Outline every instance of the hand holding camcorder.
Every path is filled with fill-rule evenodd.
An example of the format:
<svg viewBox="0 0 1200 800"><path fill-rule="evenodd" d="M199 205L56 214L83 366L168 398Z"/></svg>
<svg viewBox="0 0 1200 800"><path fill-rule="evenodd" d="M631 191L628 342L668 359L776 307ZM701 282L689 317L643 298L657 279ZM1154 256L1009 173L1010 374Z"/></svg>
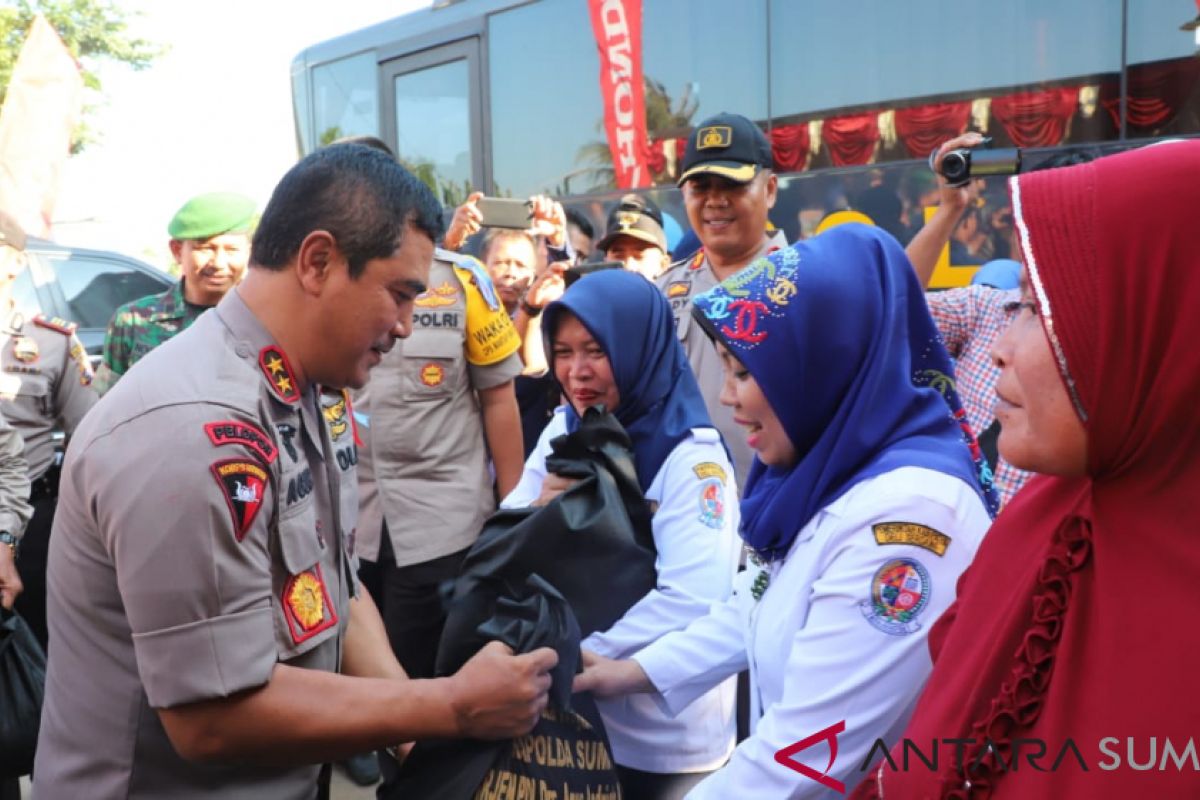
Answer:
<svg viewBox="0 0 1200 800"><path fill-rule="evenodd" d="M945 153L941 160L940 167L935 164L936 150L930 155L930 167L945 179L948 186L957 188L967 185L972 178L1014 175L1020 171L1021 159L1021 148L989 149L992 139L985 136L977 147L956 149Z"/></svg>

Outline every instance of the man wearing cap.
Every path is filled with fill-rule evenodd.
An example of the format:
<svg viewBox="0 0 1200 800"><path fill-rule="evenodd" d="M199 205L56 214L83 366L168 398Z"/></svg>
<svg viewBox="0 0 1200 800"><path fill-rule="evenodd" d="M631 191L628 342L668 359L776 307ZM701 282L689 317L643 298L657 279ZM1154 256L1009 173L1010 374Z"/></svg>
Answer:
<svg viewBox="0 0 1200 800"><path fill-rule="evenodd" d="M181 280L166 292L145 297L118 307L109 325L105 340L102 360L96 376L96 389L103 395L138 360L151 350L188 327L206 310L216 305L229 289L238 283L245 273L250 250L249 233L254 219L255 203L248 198L235 193L217 192L195 196L182 206L168 225L171 253L181 271Z"/></svg>
<svg viewBox="0 0 1200 800"><path fill-rule="evenodd" d="M667 241L660 210L650 199L633 193L623 196L608 216L606 235L596 245L605 253L606 260L622 262L626 270L640 274L648 280L653 281L670 265Z"/></svg>
<svg viewBox="0 0 1200 800"><path fill-rule="evenodd" d="M715 286L756 259L788 244L782 233L768 231L768 213L776 201L777 186L770 143L760 129L747 118L725 112L700 123L689 136L679 179L690 224L703 246L690 259L674 263L657 281L675 315L678 338L685 349L713 421L732 453L740 493L752 458L745 431L733 421L732 410L718 402L724 375L717 352L701 328L691 322L691 298Z"/></svg>
<svg viewBox="0 0 1200 800"><path fill-rule="evenodd" d="M453 676L427 681L408 680L389 648L376 608L356 581L353 542L357 511L355 436L350 409L321 402L328 391L362 387L387 352L410 331L414 301L426 288L442 211L429 189L387 155L359 144L322 147L295 165L278 185L256 231L248 277L186 331L151 353L107 395L82 424L66 458L49 577L51 648L35 769L38 796L49 798L260 798L308 800L318 796L320 763L421 738L509 738L528 732L544 707L555 653L544 648L519 656L498 641L489 643Z"/></svg>
<svg viewBox="0 0 1200 800"><path fill-rule="evenodd" d="M12 287L25 266L25 234L13 218L0 211L0 318L5 322L0 334L0 411L22 437L30 487L27 494L34 511L24 534L17 563L25 590L17 597L16 607L44 648L47 640L45 613L45 580L47 551L57 498L58 472L53 434L60 429L69 437L98 399L92 387L93 374L84 349L74 332L76 325L60 319L35 316L29 318L15 306ZM0 541L6 538L0 529Z"/></svg>

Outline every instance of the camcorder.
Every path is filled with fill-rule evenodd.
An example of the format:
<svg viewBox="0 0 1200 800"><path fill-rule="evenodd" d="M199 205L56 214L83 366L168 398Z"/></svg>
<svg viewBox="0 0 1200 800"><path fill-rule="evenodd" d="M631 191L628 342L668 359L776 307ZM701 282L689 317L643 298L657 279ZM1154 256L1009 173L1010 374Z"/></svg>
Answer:
<svg viewBox="0 0 1200 800"><path fill-rule="evenodd" d="M985 137L978 147L952 150L943 155L939 172L951 187L963 187L972 179L991 176L1007 176L1017 174L1020 170L1022 154L1020 148L990 149L991 137ZM935 150L930 157L930 167L934 170L934 159L936 155Z"/></svg>

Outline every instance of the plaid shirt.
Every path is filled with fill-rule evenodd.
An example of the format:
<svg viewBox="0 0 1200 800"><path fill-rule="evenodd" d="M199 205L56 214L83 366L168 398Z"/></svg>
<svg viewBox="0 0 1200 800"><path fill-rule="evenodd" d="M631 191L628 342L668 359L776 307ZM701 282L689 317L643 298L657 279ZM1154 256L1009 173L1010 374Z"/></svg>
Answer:
<svg viewBox="0 0 1200 800"><path fill-rule="evenodd" d="M990 357L993 346L1018 312L1019 290L1001 290L985 286L970 286L926 294L930 312L949 352L956 364L957 389L973 431L978 437L994 422L995 387L1001 372ZM996 468L995 485L1000 494L1002 505L1006 504L1029 477L1030 473L1018 469L1000 458Z"/></svg>

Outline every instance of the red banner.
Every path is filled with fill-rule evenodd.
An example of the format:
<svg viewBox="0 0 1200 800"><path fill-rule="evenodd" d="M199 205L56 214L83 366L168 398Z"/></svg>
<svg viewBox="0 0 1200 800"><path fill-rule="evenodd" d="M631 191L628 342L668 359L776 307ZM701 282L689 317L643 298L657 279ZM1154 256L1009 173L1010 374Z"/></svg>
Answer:
<svg viewBox="0 0 1200 800"><path fill-rule="evenodd" d="M604 123L613 163L616 186L622 189L650 186L651 177L646 157L647 144L642 69L642 13L641 0L588 0L592 26L599 50L601 91L604 102Z"/></svg>

